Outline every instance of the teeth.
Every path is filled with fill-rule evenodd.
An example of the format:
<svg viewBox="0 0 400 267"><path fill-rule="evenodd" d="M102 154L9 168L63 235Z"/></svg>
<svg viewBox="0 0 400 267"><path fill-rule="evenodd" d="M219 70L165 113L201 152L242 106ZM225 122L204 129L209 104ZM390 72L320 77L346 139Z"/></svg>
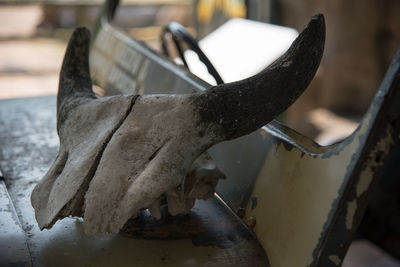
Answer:
<svg viewBox="0 0 400 267"><path fill-rule="evenodd" d="M150 208L148 208L150 212L153 217L159 220L160 218L161 220L160 203L160 199L158 199L152 203L149 207Z"/></svg>

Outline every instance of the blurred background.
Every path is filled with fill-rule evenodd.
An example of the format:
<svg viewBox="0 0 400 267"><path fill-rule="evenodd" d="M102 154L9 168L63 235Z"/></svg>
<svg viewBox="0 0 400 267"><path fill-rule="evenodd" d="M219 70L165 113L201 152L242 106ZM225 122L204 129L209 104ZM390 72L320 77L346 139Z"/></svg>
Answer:
<svg viewBox="0 0 400 267"><path fill-rule="evenodd" d="M290 27L300 31L314 13L323 13L326 19L327 31L325 50L321 65L314 80L303 96L285 113L283 119L286 124L322 144L331 144L349 135L357 126L359 121L369 106L396 51L400 46L400 1L396 0L318 0L293 1L289 0L125 0L117 11L115 25L132 37L147 44L156 51L161 51L160 36L163 27L173 20L187 27L188 31L199 39L203 38L233 17L237 17ZM29 0L0 0L0 98L4 99L57 94L58 75L66 43L73 29L77 26L87 26L93 29L103 4L103 0L86 0L82 1L66 0L39 1ZM377 205L371 205L360 230L359 237L351 246L343 266L399 266L400 252L400 193L392 194L389 199L383 199L378 192L374 203L386 204L387 209L384 213ZM396 179L400 180L396 171L392 176Z"/></svg>

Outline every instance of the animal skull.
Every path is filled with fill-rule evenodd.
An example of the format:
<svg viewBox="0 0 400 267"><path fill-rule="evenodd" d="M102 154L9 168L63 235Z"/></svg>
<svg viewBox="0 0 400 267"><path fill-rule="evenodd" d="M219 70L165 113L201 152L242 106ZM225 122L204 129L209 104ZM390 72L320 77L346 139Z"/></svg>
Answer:
<svg viewBox="0 0 400 267"><path fill-rule="evenodd" d="M60 140L60 146L57 158L47 173L33 190L31 199L40 229L49 228L58 220L71 215L83 217L85 233L95 235L117 234L127 220L143 208L149 208L154 216L159 216L159 205L161 197L166 197L172 215L188 211L193 205L195 198L206 198L212 196L217 180L223 176L206 156L193 163L204 152L214 144L248 134L264 125L281 113L300 96L314 76L322 56L325 36L324 17L316 14L284 55L265 70L254 76L238 82L215 86L201 93L182 95L120 95L97 99L93 93L88 63L89 43L89 31L83 28L76 29L70 40L60 74L59 90L57 100L57 129Z"/></svg>

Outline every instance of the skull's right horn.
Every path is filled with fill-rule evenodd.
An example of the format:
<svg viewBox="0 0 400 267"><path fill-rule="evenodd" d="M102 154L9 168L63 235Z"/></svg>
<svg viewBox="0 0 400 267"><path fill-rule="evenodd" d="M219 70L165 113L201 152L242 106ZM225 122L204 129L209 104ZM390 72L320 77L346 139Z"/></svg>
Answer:
<svg viewBox="0 0 400 267"><path fill-rule="evenodd" d="M202 122L209 125L223 140L236 138L252 132L269 122L289 107L305 90L313 78L318 68L323 53L325 38L325 24L323 14L314 15L305 28L284 55L267 68L258 74L247 79L232 83L215 86L196 96L194 102L199 112Z"/></svg>

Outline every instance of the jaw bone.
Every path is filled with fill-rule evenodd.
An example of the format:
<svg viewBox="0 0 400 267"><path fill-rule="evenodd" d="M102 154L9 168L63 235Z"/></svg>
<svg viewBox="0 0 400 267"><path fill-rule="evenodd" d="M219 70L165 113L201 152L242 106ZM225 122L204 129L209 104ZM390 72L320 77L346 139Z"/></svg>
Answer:
<svg viewBox="0 0 400 267"><path fill-rule="evenodd" d="M269 67L255 76L238 82L215 86L201 93L186 95L171 95L115 96L97 99L93 94L88 63L89 43L89 31L83 28L77 29L73 34L68 46L61 71L57 104L57 128L60 141L59 153L54 163L32 192L31 200L40 229L49 228L58 220L71 215L83 217L85 233L95 235L117 234L127 220L144 208L149 208L153 215L158 218L160 199L166 197L171 215L189 211L197 197L204 199L212 196L218 179L225 177L206 156L198 157L214 144L248 134L269 122L292 104L305 89L315 74L322 56L325 36L324 19L322 15L315 15L287 52Z"/></svg>

